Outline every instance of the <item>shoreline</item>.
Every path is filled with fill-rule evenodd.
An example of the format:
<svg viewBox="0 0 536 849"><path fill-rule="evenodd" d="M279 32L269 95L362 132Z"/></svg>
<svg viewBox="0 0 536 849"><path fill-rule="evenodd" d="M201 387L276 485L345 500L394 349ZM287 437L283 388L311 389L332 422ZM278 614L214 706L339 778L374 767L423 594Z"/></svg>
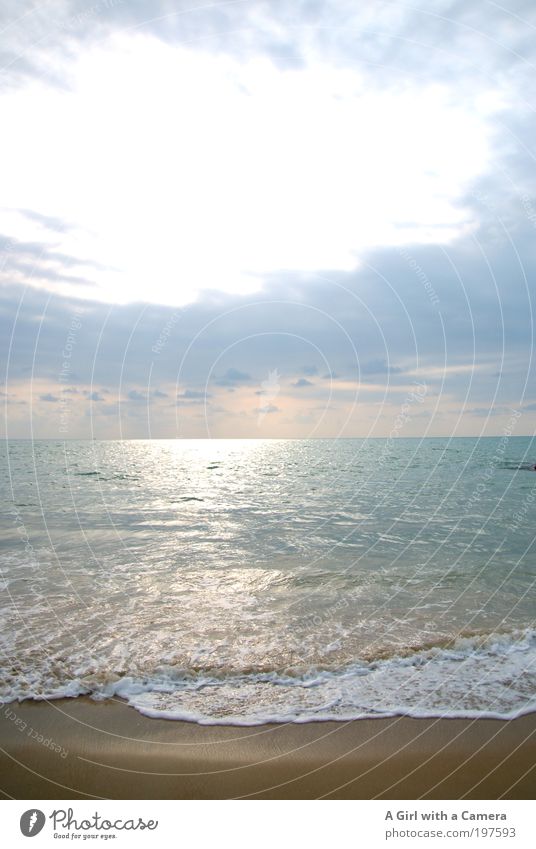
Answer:
<svg viewBox="0 0 536 849"><path fill-rule="evenodd" d="M265 799L462 799L533 799L536 764L536 712L508 720L484 719L415 719L404 716L353 720L248 726L208 725L146 717L120 699L96 702L84 696L47 702L27 701L3 705L0 711L0 755L3 797L23 799L221 799L242 798Z"/></svg>

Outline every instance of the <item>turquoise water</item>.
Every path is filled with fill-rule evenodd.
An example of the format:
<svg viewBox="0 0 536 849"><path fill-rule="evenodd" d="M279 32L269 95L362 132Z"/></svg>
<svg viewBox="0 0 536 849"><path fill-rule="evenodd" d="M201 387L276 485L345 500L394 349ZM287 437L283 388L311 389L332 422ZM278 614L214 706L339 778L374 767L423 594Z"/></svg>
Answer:
<svg viewBox="0 0 536 849"><path fill-rule="evenodd" d="M3 517L0 541L3 658L0 695L4 700L90 694L97 699L120 695L145 714L207 722L301 721L403 713L414 715L512 716L536 708L535 560L536 448L528 437L487 439L71 441L6 442L1 467Z"/></svg>

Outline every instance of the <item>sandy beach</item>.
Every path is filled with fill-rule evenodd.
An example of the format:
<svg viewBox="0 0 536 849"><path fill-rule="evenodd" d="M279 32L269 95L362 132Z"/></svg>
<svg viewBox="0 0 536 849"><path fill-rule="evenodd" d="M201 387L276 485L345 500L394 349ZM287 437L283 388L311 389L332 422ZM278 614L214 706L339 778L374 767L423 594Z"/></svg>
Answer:
<svg viewBox="0 0 536 849"><path fill-rule="evenodd" d="M98 703L84 697L46 702L27 701L3 706L0 712L1 786L5 798L140 798L213 799L217 798L360 799L379 798L402 799L522 799L534 796L534 768L536 764L536 713L511 721L390 718L337 722L248 727L208 726L147 718L119 700Z"/></svg>

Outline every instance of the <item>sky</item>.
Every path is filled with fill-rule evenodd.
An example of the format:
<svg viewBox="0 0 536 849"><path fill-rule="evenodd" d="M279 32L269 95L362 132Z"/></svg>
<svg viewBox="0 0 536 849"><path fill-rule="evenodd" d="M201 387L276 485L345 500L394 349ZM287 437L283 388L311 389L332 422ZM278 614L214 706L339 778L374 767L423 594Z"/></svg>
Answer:
<svg viewBox="0 0 536 849"><path fill-rule="evenodd" d="M3 0L0 9L0 338L4 370L2 436L10 438L266 438L532 435L536 427L536 376L532 360L536 241L535 101L536 6L526 1L429 0L425 3L341 0L235 0L213 3L176 0L117 0L29 2Z"/></svg>

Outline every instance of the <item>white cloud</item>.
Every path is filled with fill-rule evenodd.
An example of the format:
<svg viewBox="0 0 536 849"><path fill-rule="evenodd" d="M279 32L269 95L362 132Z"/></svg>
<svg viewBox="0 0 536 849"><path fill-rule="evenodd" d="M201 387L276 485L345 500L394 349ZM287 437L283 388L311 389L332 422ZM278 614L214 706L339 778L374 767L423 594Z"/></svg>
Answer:
<svg viewBox="0 0 536 849"><path fill-rule="evenodd" d="M40 240L58 251L105 267L81 270L82 281L36 279L32 281L63 294L123 302L139 299L174 304L190 302L203 287L230 292L248 292L259 288L264 275L283 269L310 271L355 269L363 252L375 247L416 243L448 243L473 226L460 201L470 182L487 168L491 94L482 100L481 114L458 104L448 85L372 88L358 72L318 64L298 70L276 68L267 58L244 62L167 45L147 35L112 38L105 46L86 48L68 69L70 90L58 90L30 78L25 87L5 94L0 100L4 129L0 144L0 175L5 209L0 219L2 231L23 240ZM6 212L6 208L30 210L74 223L74 229L48 233L38 219Z"/></svg>

